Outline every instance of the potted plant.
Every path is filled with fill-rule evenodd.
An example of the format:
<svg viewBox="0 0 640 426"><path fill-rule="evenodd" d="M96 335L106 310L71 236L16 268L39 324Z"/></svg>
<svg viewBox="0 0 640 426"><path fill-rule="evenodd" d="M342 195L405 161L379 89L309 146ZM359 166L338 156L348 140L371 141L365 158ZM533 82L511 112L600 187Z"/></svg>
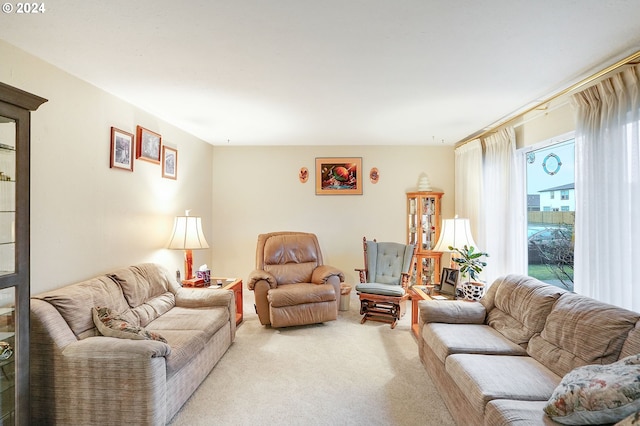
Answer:
<svg viewBox="0 0 640 426"><path fill-rule="evenodd" d="M478 300L484 295L484 283L477 282L475 281L480 273L487 264L487 263L481 260L484 257L489 257L488 253L475 250L473 246L464 245L462 249L449 246L449 249L458 255L452 255L452 261L456 263L460 266L460 272L463 277L467 275L468 279L462 287L465 299L470 300Z"/></svg>

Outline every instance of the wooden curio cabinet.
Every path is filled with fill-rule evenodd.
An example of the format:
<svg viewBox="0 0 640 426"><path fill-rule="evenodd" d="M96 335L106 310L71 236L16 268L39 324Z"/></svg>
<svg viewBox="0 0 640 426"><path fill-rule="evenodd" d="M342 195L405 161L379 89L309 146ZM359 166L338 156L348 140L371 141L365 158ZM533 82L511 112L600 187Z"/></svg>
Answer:
<svg viewBox="0 0 640 426"><path fill-rule="evenodd" d="M47 100L1 83L0 84L0 425L29 425L29 317L30 283L29 278L30 260L29 235L30 221L30 182L30 111L34 111Z"/></svg>
<svg viewBox="0 0 640 426"><path fill-rule="evenodd" d="M438 192L408 192L407 197L407 243L415 245L415 271L412 275L412 281L410 285L426 285L439 283L440 260L442 253L432 251L440 235L441 221L441 199L444 193Z"/></svg>

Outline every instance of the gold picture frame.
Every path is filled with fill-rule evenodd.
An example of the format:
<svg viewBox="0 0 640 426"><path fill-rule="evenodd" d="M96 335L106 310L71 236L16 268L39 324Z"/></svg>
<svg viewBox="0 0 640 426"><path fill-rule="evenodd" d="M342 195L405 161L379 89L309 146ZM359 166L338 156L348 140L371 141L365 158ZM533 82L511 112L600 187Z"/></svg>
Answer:
<svg viewBox="0 0 640 426"><path fill-rule="evenodd" d="M363 195L362 165L362 157L318 157L316 160L316 195Z"/></svg>

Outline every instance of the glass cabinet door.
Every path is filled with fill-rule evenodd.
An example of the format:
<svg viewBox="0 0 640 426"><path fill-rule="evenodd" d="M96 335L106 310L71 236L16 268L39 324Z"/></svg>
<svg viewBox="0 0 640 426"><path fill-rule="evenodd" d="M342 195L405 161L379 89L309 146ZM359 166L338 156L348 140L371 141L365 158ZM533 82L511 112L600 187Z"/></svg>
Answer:
<svg viewBox="0 0 640 426"><path fill-rule="evenodd" d="M6 117L0 117L0 425L11 425L16 424L16 385L16 370L15 355L16 347L15 286L18 281L15 275L17 271L16 246L16 216L17 202L16 198L17 168L16 145L17 141L16 120Z"/></svg>
<svg viewBox="0 0 640 426"><path fill-rule="evenodd" d="M16 191L16 130L15 121L0 116L0 275L12 274L16 272L15 252L15 245Z"/></svg>

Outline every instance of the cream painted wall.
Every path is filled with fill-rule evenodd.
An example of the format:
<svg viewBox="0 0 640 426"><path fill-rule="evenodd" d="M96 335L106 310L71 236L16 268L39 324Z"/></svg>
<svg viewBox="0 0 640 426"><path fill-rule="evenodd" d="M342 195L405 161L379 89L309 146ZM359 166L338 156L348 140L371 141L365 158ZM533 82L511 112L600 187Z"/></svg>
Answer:
<svg viewBox="0 0 640 426"><path fill-rule="evenodd" d="M175 216L183 214L185 209L192 209L192 215L203 216L205 236L212 242L212 197L211 167L213 147L151 115L0 40L0 81L48 99L32 116L31 155L31 288L32 294L92 277L116 268L147 261L159 262L171 269L183 269L182 252L165 249ZM133 173L109 168L110 126L134 133L137 124L161 134L165 144L178 149L178 180L162 179L160 165L135 160ZM211 250L194 251L194 264L209 262Z"/></svg>
<svg viewBox="0 0 640 426"><path fill-rule="evenodd" d="M420 173L427 173L434 189L445 191L442 212L444 217L452 217L454 213L454 147L376 146L335 146L289 147L215 147L213 158L213 182L212 263L212 274L246 279L255 264L255 247L258 234L282 230L314 232L318 237L326 263L342 269L350 283L354 283L357 277L353 269L363 267L362 237L375 238L379 241L406 241L406 192L415 190ZM362 157L364 173L363 196L315 196L315 157L350 157ZM301 167L307 167L311 175L306 184L299 183L298 172ZM368 174L372 166L379 169L380 179L376 185L369 182Z"/></svg>
<svg viewBox="0 0 640 426"><path fill-rule="evenodd" d="M538 143L566 133L575 130L576 122L576 118L575 111L569 102L564 102L561 106L547 113L537 115L532 119L517 127L516 128L516 135L517 147L520 148Z"/></svg>

